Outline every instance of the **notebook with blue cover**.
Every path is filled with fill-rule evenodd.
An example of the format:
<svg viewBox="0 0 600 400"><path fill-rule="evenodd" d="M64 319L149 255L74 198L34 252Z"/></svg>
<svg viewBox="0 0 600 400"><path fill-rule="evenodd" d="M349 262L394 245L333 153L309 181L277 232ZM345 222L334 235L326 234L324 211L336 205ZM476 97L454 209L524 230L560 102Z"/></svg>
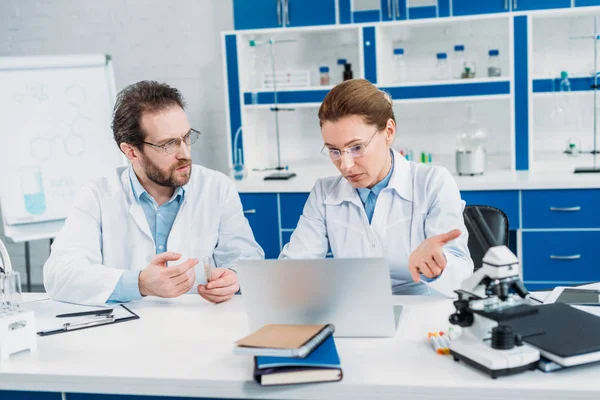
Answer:
<svg viewBox="0 0 600 400"><path fill-rule="evenodd" d="M305 358L275 357L269 357L259 356L255 357L254 379L263 386L274 385L338 381L342 379L343 375L339 357L332 334L327 339Z"/></svg>

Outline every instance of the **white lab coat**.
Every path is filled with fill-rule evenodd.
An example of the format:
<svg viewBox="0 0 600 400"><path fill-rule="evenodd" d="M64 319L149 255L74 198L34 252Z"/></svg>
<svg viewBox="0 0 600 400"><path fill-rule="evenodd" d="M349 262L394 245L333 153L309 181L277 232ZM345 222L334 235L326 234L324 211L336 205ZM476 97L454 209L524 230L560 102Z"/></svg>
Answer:
<svg viewBox="0 0 600 400"><path fill-rule="evenodd" d="M143 270L157 252L143 208L134 199L127 168L119 168L114 175L96 180L83 186L66 221L65 225L53 243L51 254L44 267L44 284L47 292L55 300L91 305L103 305L108 299L125 270ZM264 252L256 242L247 220L244 215L240 199L232 181L222 173L194 164L190 181L184 186L185 196L168 237L167 250L182 254L182 258L169 265L176 265L193 256L201 261L196 267L196 284L206 283L202 260L204 256L212 256L214 264L219 267L231 267L240 259L264 259ZM195 285L190 292L196 291Z"/></svg>
<svg viewBox="0 0 600 400"><path fill-rule="evenodd" d="M357 190L342 176L319 179L314 186L306 203L302 215L289 243L283 249L280 258L300 259L305 258L324 258L330 248L335 258L360 258L383 257L389 261L393 292L397 294L430 294L429 286L442 294L452 296L454 290L459 288L461 282L473 273L473 264L467 247L468 237L463 218L464 203L457 186L450 173L443 167L426 165L408 161L394 150L394 169L387 187L379 193L371 224L370 224ZM441 275L427 286L423 283L413 284L408 267L409 256L425 238L448 232L453 229L460 229L463 235L443 247L447 262L447 266Z"/></svg>

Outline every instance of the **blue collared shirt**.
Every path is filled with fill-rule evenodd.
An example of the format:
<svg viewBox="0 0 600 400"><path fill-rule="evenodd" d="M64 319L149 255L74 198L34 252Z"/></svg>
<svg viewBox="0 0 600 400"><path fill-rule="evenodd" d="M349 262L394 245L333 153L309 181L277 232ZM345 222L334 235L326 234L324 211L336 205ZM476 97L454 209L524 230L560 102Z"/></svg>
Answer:
<svg viewBox="0 0 600 400"><path fill-rule="evenodd" d="M386 188L389 182L393 172L394 168L394 156L392 152L392 165L386 177L375 185L370 189L366 188L357 188L358 193L365 208L366 213L370 224L371 223L377 199L381 191ZM433 282L438 278L427 278L425 275L421 274L421 279L427 282Z"/></svg>
<svg viewBox="0 0 600 400"><path fill-rule="evenodd" d="M128 171L134 197L137 202L142 208L146 217L156 248L156 255L167 251L167 243L168 237L184 197L185 191L183 187L179 187L168 202L160 206L157 203L148 193L139 181L132 167ZM142 297L139 291L138 279L140 271L128 270L122 275L120 279L107 302L126 302L138 299Z"/></svg>
<svg viewBox="0 0 600 400"><path fill-rule="evenodd" d="M391 153L392 160L392 164L390 170L384 179L374 185L371 189L365 188L357 188L358 193L365 208L366 213L370 224L371 223L377 199L381 191L386 188L389 182L393 172L394 168L394 157Z"/></svg>

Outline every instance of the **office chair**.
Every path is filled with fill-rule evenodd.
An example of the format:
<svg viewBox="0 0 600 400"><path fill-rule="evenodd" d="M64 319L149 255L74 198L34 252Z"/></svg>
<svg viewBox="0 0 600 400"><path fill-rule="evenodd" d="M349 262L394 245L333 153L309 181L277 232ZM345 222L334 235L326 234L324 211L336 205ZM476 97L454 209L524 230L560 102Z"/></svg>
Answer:
<svg viewBox="0 0 600 400"><path fill-rule="evenodd" d="M501 210L495 207L479 205L470 205L465 207L463 214L466 227L469 234L468 242L468 246L474 265L474 271L477 271L482 265L482 259L489 248L498 245L509 245L509 221L507 215Z"/></svg>

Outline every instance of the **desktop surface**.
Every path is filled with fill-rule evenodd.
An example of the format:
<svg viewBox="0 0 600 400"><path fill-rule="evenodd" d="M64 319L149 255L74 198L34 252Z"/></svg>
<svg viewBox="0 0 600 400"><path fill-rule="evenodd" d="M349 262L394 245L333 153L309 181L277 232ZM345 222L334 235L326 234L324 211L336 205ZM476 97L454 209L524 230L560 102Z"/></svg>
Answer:
<svg viewBox="0 0 600 400"><path fill-rule="evenodd" d="M0 390L128 394L163 396L186 396L212 398L313 399L396 399L400 398L463 399L600 399L600 387L597 383L600 365L569 369L549 374L535 371L495 380L446 356L437 355L426 340L427 332L448 329L448 317L454 310L452 300L436 297L412 296L393 296L394 303L403 307L396 336L389 338L335 338L344 374L343 382L264 389L252 381L253 364L252 357L232 355L234 342L250 332L248 326L241 296L219 305L210 304L197 295L185 295L176 299L147 298L129 305L141 318L135 321L53 336L38 338L38 353L19 353L6 362L0 363ZM41 294L24 294L26 300L40 298Z"/></svg>

